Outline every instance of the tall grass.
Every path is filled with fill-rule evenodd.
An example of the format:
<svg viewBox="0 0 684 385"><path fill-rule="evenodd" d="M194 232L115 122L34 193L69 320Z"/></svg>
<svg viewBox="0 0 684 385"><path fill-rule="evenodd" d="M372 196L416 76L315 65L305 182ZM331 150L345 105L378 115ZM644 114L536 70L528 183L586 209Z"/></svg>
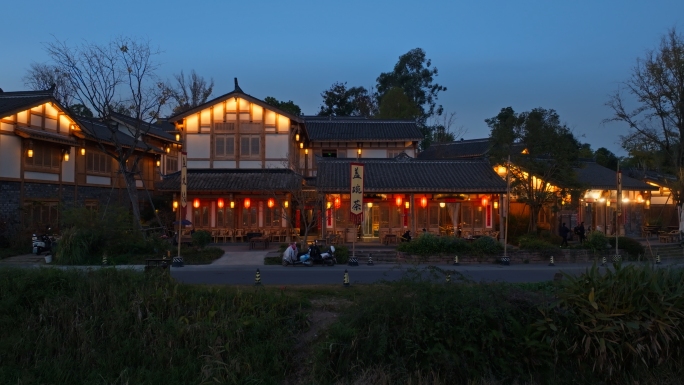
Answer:
<svg viewBox="0 0 684 385"><path fill-rule="evenodd" d="M1 270L0 278L0 384L52 383L163 384L234 383L279 383L288 369L287 357L292 346L294 332L304 327L303 304L293 297L262 290L227 290L223 288L190 287L176 284L163 274L143 274L110 269L88 272L43 269L39 270Z"/></svg>

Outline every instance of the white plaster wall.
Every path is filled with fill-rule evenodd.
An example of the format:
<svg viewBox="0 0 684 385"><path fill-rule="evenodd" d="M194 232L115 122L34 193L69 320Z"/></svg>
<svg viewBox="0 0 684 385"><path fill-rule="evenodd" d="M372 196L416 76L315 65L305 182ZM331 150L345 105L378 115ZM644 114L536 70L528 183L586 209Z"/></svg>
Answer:
<svg viewBox="0 0 684 385"><path fill-rule="evenodd" d="M46 173L38 172L32 172L28 171L23 173L24 174L25 179L44 180L49 181L59 181L59 174Z"/></svg>
<svg viewBox="0 0 684 385"><path fill-rule="evenodd" d="M210 166L210 162L208 161L188 161L187 167L192 169L193 168L197 169L198 168L209 168Z"/></svg>
<svg viewBox="0 0 684 385"><path fill-rule="evenodd" d="M214 161L213 164L213 168L235 168L236 166L236 162L234 161Z"/></svg>
<svg viewBox="0 0 684 385"><path fill-rule="evenodd" d="M362 148L362 153L361 157L364 158L387 158L387 149L370 149ZM356 155L356 150L353 151L355 152L353 156L355 157Z"/></svg>
<svg viewBox="0 0 684 385"><path fill-rule="evenodd" d="M18 137L7 135L0 135L0 177L17 178L21 178L21 171L20 164L22 160L21 147L21 139Z"/></svg>
<svg viewBox="0 0 684 385"><path fill-rule="evenodd" d="M142 188L143 186L143 184L141 180L137 180L135 181L136 183L136 187L138 188Z"/></svg>
<svg viewBox="0 0 684 385"><path fill-rule="evenodd" d="M240 164L240 168L261 168L262 163L260 162L262 161L241 161Z"/></svg>
<svg viewBox="0 0 684 385"><path fill-rule="evenodd" d="M276 160L266 161L265 164L265 168L280 168L278 169L288 168L287 159L282 159L284 160Z"/></svg>
<svg viewBox="0 0 684 385"><path fill-rule="evenodd" d="M14 131L14 125L12 124L1 122L0 123L0 130L3 131L10 131L10 132Z"/></svg>
<svg viewBox="0 0 684 385"><path fill-rule="evenodd" d="M286 159L288 155L289 141L289 135L280 135L266 134L265 137L265 154L266 158L272 159L277 158L282 159Z"/></svg>
<svg viewBox="0 0 684 385"><path fill-rule="evenodd" d="M110 185L111 183L111 178L109 177L87 175L86 178L86 183L90 184L105 185Z"/></svg>
<svg viewBox="0 0 684 385"><path fill-rule="evenodd" d="M75 169L76 149L73 147L71 147L69 156L71 161L66 162L62 162L62 182L74 182L75 178Z"/></svg>
<svg viewBox="0 0 684 385"><path fill-rule="evenodd" d="M210 134L193 134L186 136L187 144L187 158L210 158Z"/></svg>

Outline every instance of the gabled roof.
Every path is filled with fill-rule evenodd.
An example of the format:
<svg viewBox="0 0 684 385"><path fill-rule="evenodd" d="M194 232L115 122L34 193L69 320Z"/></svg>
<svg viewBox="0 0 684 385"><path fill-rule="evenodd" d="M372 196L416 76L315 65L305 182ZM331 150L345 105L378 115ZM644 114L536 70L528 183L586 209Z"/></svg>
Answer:
<svg viewBox="0 0 684 385"><path fill-rule="evenodd" d="M294 191L302 184L302 176L288 169L230 169L226 170L214 169L187 169L187 191L243 192L256 191ZM175 173L163 176L163 180L156 185L159 191L180 191L180 171Z"/></svg>
<svg viewBox="0 0 684 385"><path fill-rule="evenodd" d="M489 151L491 146L489 138L462 140L446 143L433 143L424 151L418 154L418 159L452 159L471 158L484 157Z"/></svg>
<svg viewBox="0 0 684 385"><path fill-rule="evenodd" d="M116 141L124 147L131 147L135 144L137 149L144 151L149 151L157 153L163 153L163 150L155 146L150 145L139 139L136 144L134 138L119 131L112 132L104 123L98 120L84 117L76 116L76 120L82 132L75 131L74 134L81 137L113 145Z"/></svg>
<svg viewBox="0 0 684 385"><path fill-rule="evenodd" d="M577 180L586 187L597 190L617 190L617 172L593 162L582 162L581 167L575 169ZM658 187L650 185L627 175L628 173L623 172L622 179L622 189L632 191L649 191L658 190Z"/></svg>
<svg viewBox="0 0 684 385"><path fill-rule="evenodd" d="M301 123L301 118L297 116L273 106L264 101L243 92L237 82L237 78L235 78L235 90L208 101L196 107L172 116L168 117L167 120L173 122L181 119L187 116L198 112L208 107L233 97L242 98L279 114L286 116L290 119Z"/></svg>
<svg viewBox="0 0 684 385"><path fill-rule="evenodd" d="M419 141L424 138L414 121L400 120L391 120L371 119L355 117L334 117L308 116L304 118L308 138L313 141L362 141L366 142L379 141Z"/></svg>
<svg viewBox="0 0 684 385"><path fill-rule="evenodd" d="M115 112L111 111L110 115L112 119L134 130L137 128L139 128L142 134L150 136L169 141L176 142L175 136L162 130L161 127L157 126L154 124L150 123Z"/></svg>
<svg viewBox="0 0 684 385"><path fill-rule="evenodd" d="M51 101L56 102L56 101L53 95L53 90L46 90L42 91L29 91L7 92L0 92L0 117L4 117L42 104Z"/></svg>
<svg viewBox="0 0 684 385"><path fill-rule="evenodd" d="M643 181L650 182L656 184L660 186L670 186L675 183L677 179L675 175L664 173L658 171L633 168L624 169L623 173L631 177Z"/></svg>
<svg viewBox="0 0 684 385"><path fill-rule="evenodd" d="M388 192L419 193L506 193L506 182L495 173L488 161L479 159L465 160L424 160L414 159L402 154L394 158L359 159L358 162L364 164L364 191L378 193ZM316 186L325 192L348 192L350 188L350 164L358 161L354 159L344 158L317 158L318 166Z"/></svg>

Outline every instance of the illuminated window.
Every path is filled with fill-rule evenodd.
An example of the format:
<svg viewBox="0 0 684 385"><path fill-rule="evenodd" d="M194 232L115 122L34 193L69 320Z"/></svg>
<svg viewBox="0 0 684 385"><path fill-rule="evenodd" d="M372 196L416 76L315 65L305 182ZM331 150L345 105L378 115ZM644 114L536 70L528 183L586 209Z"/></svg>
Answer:
<svg viewBox="0 0 684 385"><path fill-rule="evenodd" d="M33 157L28 158L28 153L24 154L25 165L29 167L44 168L54 170L58 170L60 166L60 161L62 157L61 149L50 145L46 143L34 142L33 145Z"/></svg>

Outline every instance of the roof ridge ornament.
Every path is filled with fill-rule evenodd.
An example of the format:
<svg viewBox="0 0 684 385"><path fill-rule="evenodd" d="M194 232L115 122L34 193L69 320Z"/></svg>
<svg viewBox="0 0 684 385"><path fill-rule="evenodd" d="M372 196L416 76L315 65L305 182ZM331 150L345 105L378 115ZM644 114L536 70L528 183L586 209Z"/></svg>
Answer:
<svg viewBox="0 0 684 385"><path fill-rule="evenodd" d="M236 76L234 79L234 83L235 87L234 92L237 92L244 93L243 91L238 84L238 80Z"/></svg>
<svg viewBox="0 0 684 385"><path fill-rule="evenodd" d="M408 162L412 160L413 159L404 152L403 151L393 158L396 160L394 161L401 162Z"/></svg>

